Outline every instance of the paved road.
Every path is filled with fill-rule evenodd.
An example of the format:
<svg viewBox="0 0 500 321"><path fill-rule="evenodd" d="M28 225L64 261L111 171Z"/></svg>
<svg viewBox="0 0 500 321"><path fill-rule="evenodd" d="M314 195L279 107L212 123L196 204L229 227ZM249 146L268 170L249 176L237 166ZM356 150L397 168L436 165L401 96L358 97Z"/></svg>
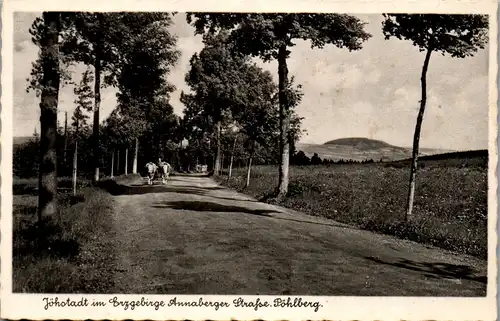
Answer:
<svg viewBox="0 0 500 321"><path fill-rule="evenodd" d="M147 186L140 180L128 185L117 195L114 217L115 230L112 234L120 248L115 276L116 292L154 294L248 294L277 295L448 296L481 296L486 294L486 262L469 257L455 255L442 250L349 227L331 220L317 218L283 208L260 203L246 196L219 186L211 178L180 176L171 178L167 186Z"/></svg>

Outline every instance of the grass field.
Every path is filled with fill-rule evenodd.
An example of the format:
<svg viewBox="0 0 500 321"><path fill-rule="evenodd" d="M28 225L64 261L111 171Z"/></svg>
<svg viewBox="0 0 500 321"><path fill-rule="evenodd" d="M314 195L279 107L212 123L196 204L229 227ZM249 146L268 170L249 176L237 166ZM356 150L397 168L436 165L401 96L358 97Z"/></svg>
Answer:
<svg viewBox="0 0 500 321"><path fill-rule="evenodd" d="M295 167L290 167L290 183L288 196L279 201L270 197L278 183L278 168L271 166L253 167L250 186L245 190L246 168L235 169L232 180L227 181L227 177L218 177L219 182L264 201L280 205L316 216L326 217L364 229L392 235L462 253L470 254L485 259L487 254L487 156L482 155L478 157L426 160L422 161L417 177L417 187L413 215L408 222L404 221L409 175L409 161L386 163Z"/></svg>
<svg viewBox="0 0 500 321"><path fill-rule="evenodd" d="M13 186L14 193L13 204L13 292L48 293L101 293L112 287L112 279L109 272L112 267L115 250L108 240L111 227L110 215L112 208L112 198L107 192L98 188L89 187L89 181L78 181L78 195L73 198L70 178L59 178L58 206L59 214L50 221L41 224L37 223L37 179L14 179Z"/></svg>

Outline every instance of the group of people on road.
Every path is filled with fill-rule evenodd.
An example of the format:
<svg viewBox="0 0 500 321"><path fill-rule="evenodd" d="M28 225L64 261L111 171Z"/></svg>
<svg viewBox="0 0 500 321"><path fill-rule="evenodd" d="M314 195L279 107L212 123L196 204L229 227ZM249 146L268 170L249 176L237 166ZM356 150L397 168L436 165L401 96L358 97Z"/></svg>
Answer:
<svg viewBox="0 0 500 321"><path fill-rule="evenodd" d="M157 174L161 176L163 185L164 184L166 184L170 174L171 170L171 166L168 162L164 162L161 158L159 158L158 163L158 165L153 162L149 162L146 164L146 168L148 173L148 185L152 185L155 178Z"/></svg>

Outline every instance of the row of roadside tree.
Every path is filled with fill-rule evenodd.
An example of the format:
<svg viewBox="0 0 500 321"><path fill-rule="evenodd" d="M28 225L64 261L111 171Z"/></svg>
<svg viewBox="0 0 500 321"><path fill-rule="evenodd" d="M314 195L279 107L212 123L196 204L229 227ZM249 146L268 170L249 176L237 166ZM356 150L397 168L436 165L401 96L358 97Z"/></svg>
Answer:
<svg viewBox="0 0 500 321"><path fill-rule="evenodd" d="M87 153L84 164L90 167L93 182L98 183L103 165L110 170L123 158L125 163L132 158L132 172L136 173L143 163L161 157L185 169L195 163L213 163L214 174L219 175L225 159L229 158L229 169L237 158L244 158L250 172L252 162L279 164L279 184L276 190L277 197L284 197L288 191L290 152L302 133L301 118L294 112L303 95L301 88L289 74L286 62L297 40L309 41L313 49L331 45L351 51L362 49L362 44L372 36L364 30L365 24L358 18L347 14L187 13L185 18L203 38L204 49L192 56L185 80L190 90L181 94L181 101L185 106L183 118L174 114L169 98L175 88L166 78L178 60L177 38L170 33L174 13L132 13L44 12L42 17L36 19L30 31L33 36L33 42L40 47L40 57L33 65L28 90L34 90L41 98L40 165L39 169L40 187L39 217L52 216L56 208L58 151L57 142L57 112L59 87L73 83L77 107L73 116L70 134L64 133L65 142L70 136L75 161L82 158L76 154L81 150ZM425 55L421 76L422 96L415 130L410 184L406 216L411 215L414 193L420 134L426 103L427 82L426 77L431 54L436 52L462 58L472 55L488 42L488 17L479 15L399 15L385 15L382 30L387 39L393 37L412 41ZM100 122L101 89L107 86L118 88L117 105L105 122ZM278 83L274 82L271 73L260 68L255 62L255 58L278 61ZM73 65L86 66L80 84L74 84L71 70ZM88 124L90 112L93 116L92 125Z"/></svg>

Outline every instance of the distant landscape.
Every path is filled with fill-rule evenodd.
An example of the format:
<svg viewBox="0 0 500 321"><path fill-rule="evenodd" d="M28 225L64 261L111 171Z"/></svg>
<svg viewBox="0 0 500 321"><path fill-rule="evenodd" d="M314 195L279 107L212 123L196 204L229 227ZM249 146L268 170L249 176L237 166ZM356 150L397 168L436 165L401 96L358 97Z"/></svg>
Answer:
<svg viewBox="0 0 500 321"><path fill-rule="evenodd" d="M368 160L388 162L403 160L411 158L412 151L412 147L400 147L389 144L383 141L366 138L356 137L351 138L344 138L332 140L322 144L316 144L298 143L296 147L296 151L303 151L307 157L312 157L316 152L321 159L330 159L334 161L344 160L363 161ZM428 148L420 148L419 155L424 156L453 153L455 150L438 149ZM13 146L19 146L35 138L32 136L21 136L17 137L13 137Z"/></svg>
<svg viewBox="0 0 500 321"><path fill-rule="evenodd" d="M316 153L323 159L325 158L335 160L333 161L351 159L355 161L361 161L373 159L375 161L396 161L410 158L412 153L412 147L402 147L391 145L383 141L358 137L353 138L344 138L329 141L323 144L313 144L297 143L296 150L302 150L308 157L312 157ZM420 155L430 155L456 152L453 150L437 149L427 148L420 148Z"/></svg>
<svg viewBox="0 0 500 321"><path fill-rule="evenodd" d="M16 146L21 145L34 139L34 137L32 136L19 136L17 137L13 137L13 146Z"/></svg>

